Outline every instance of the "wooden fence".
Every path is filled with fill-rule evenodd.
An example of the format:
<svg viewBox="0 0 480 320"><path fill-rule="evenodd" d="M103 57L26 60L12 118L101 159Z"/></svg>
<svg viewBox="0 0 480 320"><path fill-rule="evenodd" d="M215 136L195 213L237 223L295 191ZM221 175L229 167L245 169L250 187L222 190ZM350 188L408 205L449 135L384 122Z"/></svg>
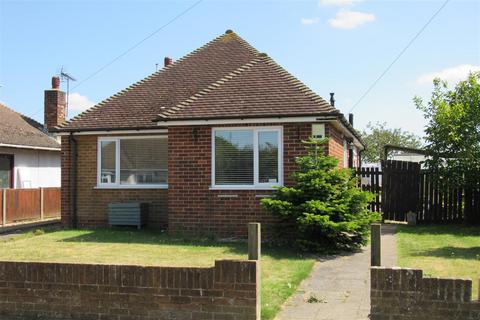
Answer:
<svg viewBox="0 0 480 320"><path fill-rule="evenodd" d="M416 213L417 223L458 223L462 222L480 224L480 179L477 187L469 190L462 188L447 188L448 182L441 185L434 179L434 173L422 169L419 163L389 160L382 163L382 169L376 168L359 168L356 172L360 180L360 185L363 190L374 192L376 196L375 200L369 205L369 209L373 211L382 212L384 220L406 221L408 211Z"/></svg>
<svg viewBox="0 0 480 320"><path fill-rule="evenodd" d="M0 189L0 226L3 226L14 223L18 223L30 221L39 221L52 218L60 217L60 188L38 188L36 189Z"/></svg>
<svg viewBox="0 0 480 320"><path fill-rule="evenodd" d="M373 201L369 204L369 209L372 211L379 212L383 211L381 206L382 202L381 198L382 196L382 178L383 172L377 167L363 167L357 169L356 173L359 178L360 176L360 181L359 183L362 190L368 191L374 193L375 197Z"/></svg>

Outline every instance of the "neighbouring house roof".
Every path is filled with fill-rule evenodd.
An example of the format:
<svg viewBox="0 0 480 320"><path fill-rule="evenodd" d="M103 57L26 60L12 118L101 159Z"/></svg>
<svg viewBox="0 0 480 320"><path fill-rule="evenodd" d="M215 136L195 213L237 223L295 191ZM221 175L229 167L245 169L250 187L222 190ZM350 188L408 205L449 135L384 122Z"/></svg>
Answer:
<svg viewBox="0 0 480 320"><path fill-rule="evenodd" d="M28 148L53 149L60 150L60 144L53 138L46 133L46 130L43 125L34 120L19 113L0 103L0 146L7 146Z"/></svg>
<svg viewBox="0 0 480 320"><path fill-rule="evenodd" d="M171 122L182 120L221 119L314 116L335 116L361 142L361 138L340 112L264 54L259 52L234 32L227 32L170 65L123 90L86 111L57 127L58 132L133 129L148 129L159 128L158 125L168 126Z"/></svg>

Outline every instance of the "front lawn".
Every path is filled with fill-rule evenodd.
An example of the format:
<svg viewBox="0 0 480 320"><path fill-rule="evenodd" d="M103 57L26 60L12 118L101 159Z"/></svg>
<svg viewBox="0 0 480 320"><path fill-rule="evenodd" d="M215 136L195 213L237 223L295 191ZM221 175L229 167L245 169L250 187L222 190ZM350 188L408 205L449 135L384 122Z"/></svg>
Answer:
<svg viewBox="0 0 480 320"><path fill-rule="evenodd" d="M0 259L12 261L61 262L119 264L153 265L166 266L196 266L203 267L212 266L215 259L247 259L246 243L220 243L206 240L174 238L162 233L151 231L110 230L67 230L49 232L32 232L0 243ZM261 266L262 274L262 319L272 319L279 310L282 304L295 290L298 285L310 272L314 263L314 259L300 256L289 250L263 246Z"/></svg>
<svg viewBox="0 0 480 320"><path fill-rule="evenodd" d="M478 282L480 278L480 227L452 226L399 226L397 230L398 262L401 267L419 268L423 269L426 276L445 277L472 278L473 282L473 294L475 298L478 293Z"/></svg>

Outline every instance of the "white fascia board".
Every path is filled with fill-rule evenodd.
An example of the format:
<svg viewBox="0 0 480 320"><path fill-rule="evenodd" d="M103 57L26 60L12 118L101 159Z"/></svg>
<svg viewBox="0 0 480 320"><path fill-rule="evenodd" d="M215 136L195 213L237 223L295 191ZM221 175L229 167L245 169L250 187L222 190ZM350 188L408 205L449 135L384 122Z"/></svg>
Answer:
<svg viewBox="0 0 480 320"><path fill-rule="evenodd" d="M61 149L60 147L56 148L48 147L40 147L23 145L9 144L0 143L0 147L14 148L23 149L39 150L52 151L61 151Z"/></svg>
<svg viewBox="0 0 480 320"><path fill-rule="evenodd" d="M164 134L168 133L168 129L148 129L144 130L138 129L140 130L118 130L90 131L68 132L62 132L54 133L54 135L59 136L67 136L71 134L76 135L74 136L81 135L107 135L128 134L154 134L152 133Z"/></svg>
<svg viewBox="0 0 480 320"><path fill-rule="evenodd" d="M212 125L225 125L236 124L241 125L241 124L264 123L268 123L303 122L315 122L324 119L321 117L309 116L307 117L287 117L265 118L257 118L235 119L223 119L201 120L178 120L158 121L156 125L163 126L189 126Z"/></svg>

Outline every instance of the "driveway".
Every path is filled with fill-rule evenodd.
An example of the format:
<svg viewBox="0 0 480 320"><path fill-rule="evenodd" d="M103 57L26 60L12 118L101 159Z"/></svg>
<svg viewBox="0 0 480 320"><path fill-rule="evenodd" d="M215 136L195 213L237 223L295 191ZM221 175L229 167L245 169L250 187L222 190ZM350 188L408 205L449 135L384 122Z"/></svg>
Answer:
<svg viewBox="0 0 480 320"><path fill-rule="evenodd" d="M369 270L370 264L370 247L368 246L356 253L342 254L319 260L315 265L310 277L303 281L296 293L286 302L282 310L275 320L367 320L370 308L370 274ZM396 266L396 258L395 225L382 225L382 266Z"/></svg>

